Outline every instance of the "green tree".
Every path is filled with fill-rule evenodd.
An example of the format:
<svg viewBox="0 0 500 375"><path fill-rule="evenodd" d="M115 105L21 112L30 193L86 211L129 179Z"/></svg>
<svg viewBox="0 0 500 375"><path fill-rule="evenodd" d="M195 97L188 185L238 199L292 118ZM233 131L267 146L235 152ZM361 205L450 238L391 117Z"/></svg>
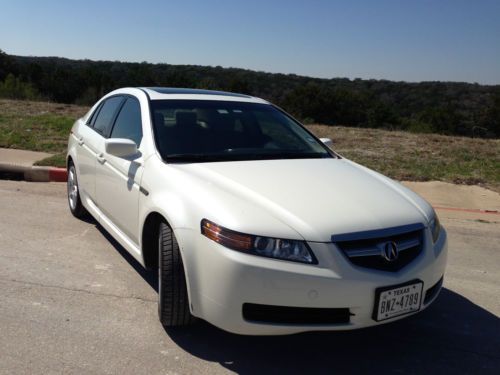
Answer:
<svg viewBox="0 0 500 375"><path fill-rule="evenodd" d="M480 127L487 129L489 135L496 137L500 137L500 89L493 95L492 99L491 104L487 110L484 117L480 122Z"/></svg>
<svg viewBox="0 0 500 375"><path fill-rule="evenodd" d="M7 76L10 72L14 74L18 72L13 61L10 56L0 49L0 82L5 80Z"/></svg>
<svg viewBox="0 0 500 375"><path fill-rule="evenodd" d="M11 72L6 77L4 82L0 82L0 97L15 99L26 99L35 100L40 98L40 94L38 92L31 84L26 82L22 82L19 78L15 77Z"/></svg>

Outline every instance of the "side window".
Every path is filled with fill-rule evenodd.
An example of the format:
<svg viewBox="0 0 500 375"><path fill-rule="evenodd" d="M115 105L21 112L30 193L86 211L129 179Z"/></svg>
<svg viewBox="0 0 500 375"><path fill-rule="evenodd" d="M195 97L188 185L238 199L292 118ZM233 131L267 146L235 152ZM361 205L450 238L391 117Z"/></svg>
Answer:
<svg viewBox="0 0 500 375"><path fill-rule="evenodd" d="M119 113L117 117L111 134L111 138L124 138L132 140L139 146L142 139L142 126L140 105L137 99L133 98L128 98Z"/></svg>
<svg viewBox="0 0 500 375"><path fill-rule="evenodd" d="M118 96L107 99L102 106L93 124L94 129L98 132L105 137L107 137L109 133L112 123L112 121L119 107L123 100L124 97Z"/></svg>
<svg viewBox="0 0 500 375"><path fill-rule="evenodd" d="M102 106L102 102L94 111L89 117L86 124L91 127L93 127L94 124L98 114Z"/></svg>

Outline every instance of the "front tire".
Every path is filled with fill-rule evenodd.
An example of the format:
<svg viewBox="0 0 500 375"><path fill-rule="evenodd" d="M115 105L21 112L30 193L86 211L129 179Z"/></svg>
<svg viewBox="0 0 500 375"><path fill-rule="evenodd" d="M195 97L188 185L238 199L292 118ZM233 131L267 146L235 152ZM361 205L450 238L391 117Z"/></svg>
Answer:
<svg viewBox="0 0 500 375"><path fill-rule="evenodd" d="M165 222L161 222L159 229L159 268L158 272L159 284L159 291L158 306L159 318L163 326L168 327L190 325L194 319L190 312L186 281L184 269L178 243L172 230Z"/></svg>
<svg viewBox="0 0 500 375"><path fill-rule="evenodd" d="M88 213L84 206L83 206L80 198L78 181L76 171L74 164L70 162L68 170L67 189L68 202L71 213L77 218L81 219L86 217Z"/></svg>

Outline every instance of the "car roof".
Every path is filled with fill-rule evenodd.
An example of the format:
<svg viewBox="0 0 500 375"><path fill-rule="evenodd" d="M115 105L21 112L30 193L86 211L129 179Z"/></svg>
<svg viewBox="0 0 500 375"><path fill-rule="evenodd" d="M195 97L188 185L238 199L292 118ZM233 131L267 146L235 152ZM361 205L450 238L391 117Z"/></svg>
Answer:
<svg viewBox="0 0 500 375"><path fill-rule="evenodd" d="M190 100L211 100L226 101L249 102L270 104L268 102L262 99L242 94L220 91L199 89L164 87L141 87L140 89L147 93L151 100L181 99Z"/></svg>

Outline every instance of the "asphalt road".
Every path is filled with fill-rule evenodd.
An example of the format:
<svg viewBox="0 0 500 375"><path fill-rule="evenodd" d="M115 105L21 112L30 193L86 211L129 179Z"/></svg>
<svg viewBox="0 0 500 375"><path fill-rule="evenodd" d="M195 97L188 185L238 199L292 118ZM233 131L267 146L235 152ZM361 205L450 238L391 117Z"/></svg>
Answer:
<svg viewBox="0 0 500 375"><path fill-rule="evenodd" d="M449 265L443 292L434 305L421 314L393 324L357 331L334 333L313 333L276 337L247 337L228 334L203 322L188 330L165 330L158 322L157 315L155 275L146 272L95 223L78 221L71 216L67 208L64 184L0 181L0 374L114 373L125 374L194 373L384 373L440 373L500 373L500 224L466 219L441 217L449 233Z"/></svg>

